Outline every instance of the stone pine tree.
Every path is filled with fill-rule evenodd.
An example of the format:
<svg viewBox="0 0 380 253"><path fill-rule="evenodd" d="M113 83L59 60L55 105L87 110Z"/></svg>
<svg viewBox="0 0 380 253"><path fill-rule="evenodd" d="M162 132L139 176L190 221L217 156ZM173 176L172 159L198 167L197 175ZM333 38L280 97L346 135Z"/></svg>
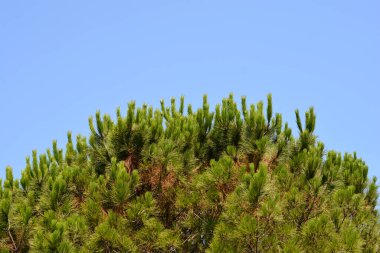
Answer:
<svg viewBox="0 0 380 253"><path fill-rule="evenodd" d="M282 116L273 112L271 94L266 103L247 105L245 96L241 100L241 105L237 105L231 94L211 111L205 95L202 107L196 110L190 105L185 106L183 96L178 103L173 99L168 107L162 100L160 110L144 105L137 109L134 102L129 103L125 116L118 108L115 117L98 113L89 119L90 136L86 138L78 135L74 141L70 132L65 149L59 148L56 140L45 153L39 154L35 151L28 157L20 179L15 179L10 167L6 168L6 178L0 183L0 252L211 252L380 252L380 222L377 207L378 189L376 178L368 179L368 166L355 154L343 154L326 149L315 134L316 118L313 108L306 111L304 120L297 109L295 115L298 130L295 135L287 123L283 124Z"/></svg>

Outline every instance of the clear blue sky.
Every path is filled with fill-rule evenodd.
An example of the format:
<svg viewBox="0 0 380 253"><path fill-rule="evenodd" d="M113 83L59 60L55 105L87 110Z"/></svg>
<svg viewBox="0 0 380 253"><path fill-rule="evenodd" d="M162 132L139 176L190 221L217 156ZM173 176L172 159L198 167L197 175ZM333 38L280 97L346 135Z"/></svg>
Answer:
<svg viewBox="0 0 380 253"><path fill-rule="evenodd" d="M203 93L208 93L213 106L232 91L237 98L245 94L252 103L265 98L267 93L273 93L275 111L283 113L285 120L294 125L294 108L303 111L313 105L317 113L317 134L329 149L351 152L356 151L370 166L370 175L380 176L380 139L379 135L380 113L380 1L332 1L328 0L308 1L186 1L2 1L0 7L0 177L4 177L5 165L12 165L17 177L24 166L25 157L34 149L44 152L55 138L61 146L65 145L67 131L88 135L87 119L98 109L106 113L114 114L117 106L126 109L127 102L133 99L139 104L146 102L157 107L160 98L178 97L183 94L189 103L200 105Z"/></svg>

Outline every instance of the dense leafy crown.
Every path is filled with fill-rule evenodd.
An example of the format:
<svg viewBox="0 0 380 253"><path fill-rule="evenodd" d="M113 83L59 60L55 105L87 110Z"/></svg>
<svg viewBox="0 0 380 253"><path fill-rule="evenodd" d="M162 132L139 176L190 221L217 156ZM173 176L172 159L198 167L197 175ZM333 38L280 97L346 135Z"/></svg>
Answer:
<svg viewBox="0 0 380 253"><path fill-rule="evenodd" d="M263 102L248 106L243 96L240 110L231 95L211 112L205 95L202 108L195 111L189 105L185 114L184 99L180 98L179 109L173 98L168 108L162 100L160 111L144 105L136 110L134 102L129 104L126 117L118 109L115 120L98 112L89 122L91 132L88 143L83 136L77 136L75 144L69 132L65 150L59 149L55 141L51 149L40 155L33 151L32 158L28 158L20 180L14 180L11 168L7 168L6 177L0 189L0 252L250 252L379 252L379 215L376 209L378 193L376 179L368 180L366 164L354 154L343 154L325 150L314 134L316 117L313 108L307 110L304 125L297 109L296 115L299 137L295 138L287 124L283 126L281 115L272 113L272 100L269 94L265 109Z"/></svg>

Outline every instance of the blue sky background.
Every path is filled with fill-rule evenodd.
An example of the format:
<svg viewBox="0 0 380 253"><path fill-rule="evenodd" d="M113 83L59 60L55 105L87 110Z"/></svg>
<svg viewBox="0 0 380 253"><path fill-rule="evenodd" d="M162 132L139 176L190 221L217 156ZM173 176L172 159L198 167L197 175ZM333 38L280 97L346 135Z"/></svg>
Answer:
<svg viewBox="0 0 380 253"><path fill-rule="evenodd" d="M0 177L4 178L6 166L11 164L18 178L26 157L34 148L43 153L50 146L53 139L57 139L61 147L65 145L67 131L88 135L87 119L98 109L105 113L114 114L118 105L125 111L127 102L133 99L139 104L145 102L158 107L160 98L168 99L185 95L187 102L200 106L204 92L208 94L213 106L232 91L237 98L246 94L250 103L264 99L267 93L273 93L275 111L283 113L284 119L295 126L294 108L303 111L314 105L317 115L317 134L329 149L351 152L356 151L370 166L370 175L380 176L379 98L380 72L380 1L333 1L329 0L307 1L164 1L16 1L0 2Z"/></svg>

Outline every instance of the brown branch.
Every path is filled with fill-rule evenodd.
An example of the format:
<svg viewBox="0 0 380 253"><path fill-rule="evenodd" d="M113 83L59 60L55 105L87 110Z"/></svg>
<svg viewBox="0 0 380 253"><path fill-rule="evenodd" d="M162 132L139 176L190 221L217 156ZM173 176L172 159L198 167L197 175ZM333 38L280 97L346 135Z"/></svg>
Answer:
<svg viewBox="0 0 380 253"><path fill-rule="evenodd" d="M8 230L8 234L12 242L13 246L12 251L15 252L17 251L17 246L14 240L10 229L10 225L8 225L8 229L6 230Z"/></svg>

